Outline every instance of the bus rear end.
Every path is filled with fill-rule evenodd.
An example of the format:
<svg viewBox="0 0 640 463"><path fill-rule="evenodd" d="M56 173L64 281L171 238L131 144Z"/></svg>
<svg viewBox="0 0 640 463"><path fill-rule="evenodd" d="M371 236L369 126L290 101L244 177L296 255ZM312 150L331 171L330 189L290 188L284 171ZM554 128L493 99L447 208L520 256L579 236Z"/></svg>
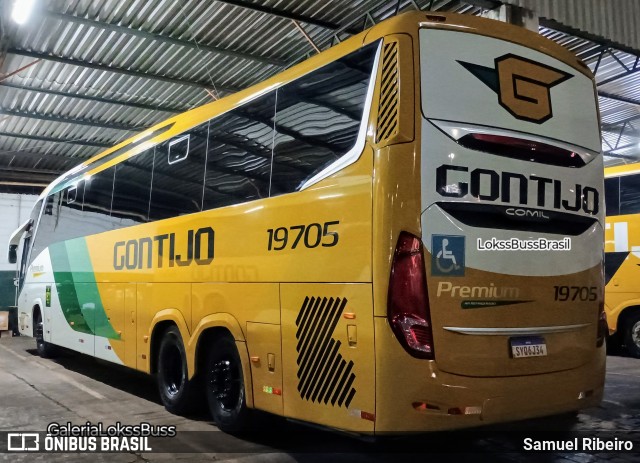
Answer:
<svg viewBox="0 0 640 463"><path fill-rule="evenodd" d="M375 172L388 171L379 177L374 207L378 232L374 232L374 273L376 308L377 405L375 431L419 431L454 428L561 413L595 405L600 401L603 391L606 323L603 311L603 171L596 99L591 74L558 46L523 29L478 18L465 18L453 26L453 17L433 16L422 22L401 60L413 56L415 87L415 141L393 144L380 149ZM405 74L400 76L401 87L411 79Z"/></svg>

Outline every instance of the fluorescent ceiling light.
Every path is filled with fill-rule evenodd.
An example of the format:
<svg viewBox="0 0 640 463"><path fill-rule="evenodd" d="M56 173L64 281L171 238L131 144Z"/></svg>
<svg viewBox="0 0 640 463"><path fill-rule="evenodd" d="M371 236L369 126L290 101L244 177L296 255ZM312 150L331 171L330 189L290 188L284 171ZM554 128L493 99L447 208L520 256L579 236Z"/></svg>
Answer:
<svg viewBox="0 0 640 463"><path fill-rule="evenodd" d="M36 0L15 0L13 6L11 16L13 21L20 25L25 24L28 20L32 12Z"/></svg>

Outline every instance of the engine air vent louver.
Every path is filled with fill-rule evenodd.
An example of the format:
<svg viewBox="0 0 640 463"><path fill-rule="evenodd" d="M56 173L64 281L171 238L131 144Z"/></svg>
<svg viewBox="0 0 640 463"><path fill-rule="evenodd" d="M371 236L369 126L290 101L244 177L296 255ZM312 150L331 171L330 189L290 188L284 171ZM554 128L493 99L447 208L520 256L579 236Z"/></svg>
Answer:
<svg viewBox="0 0 640 463"><path fill-rule="evenodd" d="M380 100L380 105L377 123L377 135L376 142L379 143L386 141L398 133L398 127L399 119L398 110L399 106L398 51L398 42L392 41L384 45L383 52L383 61Z"/></svg>

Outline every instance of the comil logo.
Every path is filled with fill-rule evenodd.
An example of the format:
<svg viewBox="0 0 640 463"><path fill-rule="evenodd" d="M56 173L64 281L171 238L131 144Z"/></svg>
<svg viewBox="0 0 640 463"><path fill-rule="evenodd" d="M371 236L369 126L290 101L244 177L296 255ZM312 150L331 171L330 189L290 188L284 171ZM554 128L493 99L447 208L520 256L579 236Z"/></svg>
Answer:
<svg viewBox="0 0 640 463"><path fill-rule="evenodd" d="M571 74L531 60L511 54L507 54L495 59L495 68L487 67L462 61L458 62L497 94L500 105L512 114L515 118L540 124L551 118L553 114L550 93L551 88L573 77Z"/></svg>

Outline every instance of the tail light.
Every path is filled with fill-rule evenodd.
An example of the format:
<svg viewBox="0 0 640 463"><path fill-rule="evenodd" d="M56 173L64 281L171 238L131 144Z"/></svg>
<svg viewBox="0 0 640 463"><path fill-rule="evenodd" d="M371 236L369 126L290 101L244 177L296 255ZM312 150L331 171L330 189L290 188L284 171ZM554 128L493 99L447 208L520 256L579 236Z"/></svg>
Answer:
<svg viewBox="0 0 640 463"><path fill-rule="evenodd" d="M606 313L604 309L604 304L602 301L600 304L600 308L598 320L597 335L596 347L601 347L604 343L605 340L608 333L608 326L607 322Z"/></svg>
<svg viewBox="0 0 640 463"><path fill-rule="evenodd" d="M401 232L398 240L393 259L389 284L388 303L388 319L394 333L407 352L417 358L434 359L434 351L430 312L427 291L423 249L420 239L406 232Z"/></svg>

